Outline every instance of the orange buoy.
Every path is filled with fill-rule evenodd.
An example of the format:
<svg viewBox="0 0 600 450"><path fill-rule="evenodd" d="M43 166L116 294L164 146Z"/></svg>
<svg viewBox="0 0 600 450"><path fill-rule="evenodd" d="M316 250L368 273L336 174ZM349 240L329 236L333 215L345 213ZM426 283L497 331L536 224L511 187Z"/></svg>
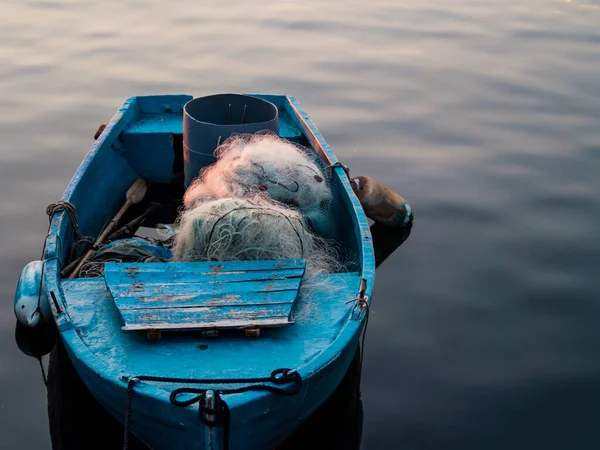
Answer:
<svg viewBox="0 0 600 450"><path fill-rule="evenodd" d="M383 184L368 176L357 176L351 178L351 185L363 208L367 217L378 223L393 227L400 227L408 225L413 219L411 208L406 199L394 192Z"/></svg>

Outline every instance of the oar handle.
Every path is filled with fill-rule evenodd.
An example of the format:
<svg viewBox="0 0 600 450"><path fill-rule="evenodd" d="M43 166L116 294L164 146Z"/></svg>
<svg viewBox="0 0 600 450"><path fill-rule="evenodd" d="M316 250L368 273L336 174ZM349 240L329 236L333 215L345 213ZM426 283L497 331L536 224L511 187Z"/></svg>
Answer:
<svg viewBox="0 0 600 450"><path fill-rule="evenodd" d="M131 185L126 194L126 201L111 221L105 228L94 242L94 247L98 248L113 231L130 206L139 203L145 196L148 188L146 180L138 177L132 185ZM97 251L93 248L88 250L72 272L67 277L71 279L76 277L83 266L91 255Z"/></svg>
<svg viewBox="0 0 600 450"><path fill-rule="evenodd" d="M80 262L84 255L82 255L77 258L69 263L68 265L64 267L60 274L63 278L71 273L77 264Z"/></svg>
<svg viewBox="0 0 600 450"><path fill-rule="evenodd" d="M73 271L69 274L68 278L71 279L75 278L78 274L82 267L90 256L94 253L94 249L89 249L85 254L79 261L79 262Z"/></svg>
<svg viewBox="0 0 600 450"><path fill-rule="evenodd" d="M119 222L127 210L132 204L130 200L127 200L111 221L105 228L99 236L95 242L95 246L99 246L112 232L116 227Z"/></svg>

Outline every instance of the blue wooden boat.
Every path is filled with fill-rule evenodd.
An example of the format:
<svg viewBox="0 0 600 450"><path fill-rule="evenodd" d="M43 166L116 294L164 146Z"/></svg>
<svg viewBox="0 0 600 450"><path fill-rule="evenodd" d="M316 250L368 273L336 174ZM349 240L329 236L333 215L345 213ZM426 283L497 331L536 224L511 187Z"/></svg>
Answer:
<svg viewBox="0 0 600 450"><path fill-rule="evenodd" d="M101 405L151 449L274 449L331 395L348 369L366 323L374 279L375 263L369 223L351 187L347 172L296 99L290 96L247 94L273 103L279 111L279 135L309 148L329 175L337 201L331 218L337 239L358 255L358 264L351 271L322 275L338 287L334 296L321 291L309 317L298 317L291 324L290 312L304 300L298 288L304 272L304 261L236 261L201 263L160 262L144 263L106 263L102 277L67 279L61 275L74 241L74 221L68 210L56 208L50 212L50 224L40 264L31 267L20 283L17 294L40 282L38 315L51 317L81 379ZM84 236L97 236L124 202L126 192L138 177L163 190L181 184L181 144L183 107L193 98L187 95L137 96L126 100L92 146L61 198L75 207L78 229ZM229 298L239 300L228 305L237 312L223 312L215 302ZM261 332L258 336L250 337L235 328ZM224 317L230 320L229 332L219 325ZM44 272L41 281L34 269ZM262 314L252 308L259 303Z"/></svg>

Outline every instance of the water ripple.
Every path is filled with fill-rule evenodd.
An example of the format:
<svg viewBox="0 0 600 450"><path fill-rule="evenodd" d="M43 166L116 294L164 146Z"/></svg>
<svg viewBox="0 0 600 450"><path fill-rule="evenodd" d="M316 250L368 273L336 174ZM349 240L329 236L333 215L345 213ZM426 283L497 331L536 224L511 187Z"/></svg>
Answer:
<svg viewBox="0 0 600 450"><path fill-rule="evenodd" d="M129 96L160 93L268 92L292 94L300 100L341 160L356 174L372 175L409 199L417 217L409 240L378 269L367 341L363 383L365 409L364 448L498 449L511 448L597 448L600 359L597 355L600 246L596 237L600 212L600 52L599 11L592 2L430 0L408 3L391 0L314 2L187 2L176 7L165 1L128 2L26 1L0 4L0 168L2 251L0 285L6 299L12 298L16 273L30 260L38 257L47 225L45 206L61 196L66 183L91 145L93 133ZM44 392L27 388L26 410L21 397L5 395L1 407L11 412L0 426L0 446L48 448ZM38 377L36 365L17 355L12 339L14 323L11 302L6 300L2 311L0 356L7 362L0 370L0 386ZM17 432L26 421L27 433Z"/></svg>

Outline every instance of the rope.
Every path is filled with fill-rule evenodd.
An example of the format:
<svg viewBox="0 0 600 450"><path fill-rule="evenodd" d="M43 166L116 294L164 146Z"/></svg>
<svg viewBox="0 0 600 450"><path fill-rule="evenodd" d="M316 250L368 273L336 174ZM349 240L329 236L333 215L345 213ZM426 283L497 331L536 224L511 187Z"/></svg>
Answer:
<svg viewBox="0 0 600 450"><path fill-rule="evenodd" d="M57 212L62 211L66 211L70 218L74 233L76 242L80 240L84 237L79 230L78 223L75 206L67 201L61 200L54 203L50 204L47 208L46 212L49 217L49 222L51 222L53 215Z"/></svg>
<svg viewBox="0 0 600 450"><path fill-rule="evenodd" d="M40 321L44 320L43 319L41 309L41 296L44 285L45 267L46 263L50 261L57 260L58 262L59 268L62 268L62 262L60 258L56 255L50 258L44 259L44 256L46 244L49 234L47 234L45 238L40 259L42 263L39 286L38 287L38 293L37 306L31 316L32 318L37 312L40 316ZM42 366L42 371L44 383L47 384L44 372ZM60 311L58 308L57 310L59 313ZM40 362L41 365L41 359Z"/></svg>
<svg viewBox="0 0 600 450"><path fill-rule="evenodd" d="M43 365L43 362L41 356L38 360L40 365L43 381L46 386L47 386L48 382L47 379Z"/></svg>
<svg viewBox="0 0 600 450"><path fill-rule="evenodd" d="M123 262L123 259L117 258L108 258L101 261L88 261L81 267L79 275L82 278L89 278L102 277L104 274L104 267L105 263L112 262L116 262L118 263Z"/></svg>
<svg viewBox="0 0 600 450"><path fill-rule="evenodd" d="M43 287L44 278L45 272L45 264L50 261L57 260L60 268L62 268L62 262L60 258L56 255L50 258L44 259L44 256L46 245L47 240L49 236L47 232L42 249L42 253L40 257L42 264L39 287L38 288L38 293L37 306L33 313L31 317L37 313L40 315L40 321L43 321L42 313L41 308L41 295ZM40 366L43 381L45 386L49 385L48 384L48 380L44 369L42 357L36 359L38 359ZM50 218L49 222L51 222L50 207L50 205L47 210L47 213L49 213ZM57 310L60 314L60 308L57 307ZM50 224L48 225L48 232L50 228ZM54 214L55 211L52 211L51 214Z"/></svg>
<svg viewBox="0 0 600 450"><path fill-rule="evenodd" d="M62 261L56 256L47 259L42 261L42 265L40 277L40 281L38 289L38 293L37 306L31 316L32 318L37 312L40 316L40 321L44 320L42 319L41 305L41 296L43 288L43 284L45 271L45 265L47 261L57 260L60 266Z"/></svg>
<svg viewBox="0 0 600 450"><path fill-rule="evenodd" d="M296 370L281 368L273 371L269 377L265 377L230 379L201 379L151 376L137 376L129 379L127 387L127 396L124 429L124 445L123 450L128 450L129 446L132 401L133 399L134 385L141 381L194 384L235 384L258 383L272 383L276 386L261 384L252 384L236 388L212 389L215 393L216 401L214 409L205 408L204 401L206 394L210 389L181 387L172 391L169 398L172 404L179 407L187 407L199 402L199 415L201 422L210 427L223 423L224 427L224 449L228 450L230 419L229 408L220 395L239 393L250 391L267 391L287 396L293 396L300 392L302 387L302 378ZM177 397L182 394L198 394L187 400L178 400ZM293 388L289 389L277 386L294 382ZM215 421L207 421L205 415L215 415Z"/></svg>
<svg viewBox="0 0 600 450"><path fill-rule="evenodd" d="M360 371L362 374L363 361L365 349L365 342L368 324L369 318L369 310L367 307L365 315L365 325L363 330L363 334L361 342L361 346L360 365Z"/></svg>
<svg viewBox="0 0 600 450"><path fill-rule="evenodd" d="M362 373L362 370L364 354L364 349L369 317L369 309L368 296L365 295L366 289L366 279L363 278L361 284L358 296L357 297L346 302L346 303L350 303L355 302L354 306L351 312L351 316L353 315L355 310L359 308L358 314L355 320L360 320L360 319L364 311L365 314L365 324L361 341L360 369Z"/></svg>
<svg viewBox="0 0 600 450"><path fill-rule="evenodd" d="M123 450L128 450L129 448L130 424L131 410L133 387L135 383L139 381L136 377L130 379L128 383L127 390L126 410L124 427L125 431L124 436L124 443Z"/></svg>
<svg viewBox="0 0 600 450"><path fill-rule="evenodd" d="M62 211L66 211L69 216L74 235L74 243L70 253L71 260L74 260L80 252L79 248L81 244L85 244L85 248L81 252L82 255L86 253L89 249L95 248L94 243L94 238L83 236L79 229L79 226L75 206L69 202L64 200L60 200L47 206L46 212L49 218L49 223L48 232L50 229L50 224L55 213ZM62 268L61 276L65 276L69 274L64 272L70 272L70 264L66 268Z"/></svg>

